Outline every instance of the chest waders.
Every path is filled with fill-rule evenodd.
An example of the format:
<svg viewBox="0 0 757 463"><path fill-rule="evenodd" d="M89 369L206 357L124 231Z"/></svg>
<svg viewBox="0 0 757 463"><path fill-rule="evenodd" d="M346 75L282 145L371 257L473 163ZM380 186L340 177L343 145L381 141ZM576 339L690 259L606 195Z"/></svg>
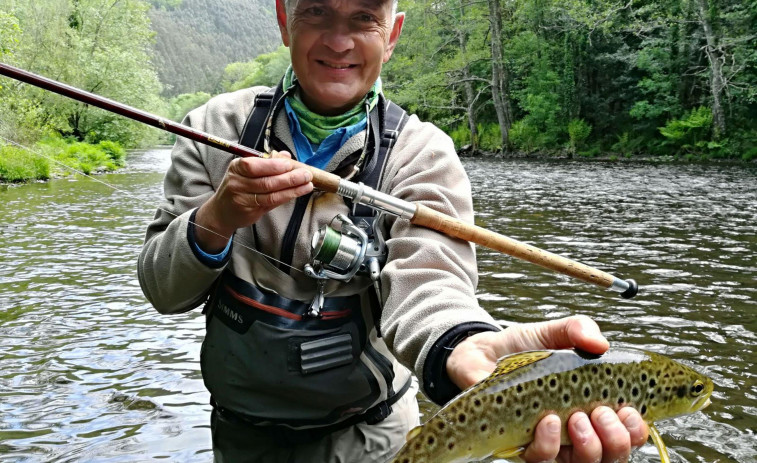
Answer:
<svg viewBox="0 0 757 463"><path fill-rule="evenodd" d="M320 298L317 317L309 316L313 303L290 299L261 288L236 276L227 268L215 284L205 308L208 315L206 336L201 349L201 364L204 382L211 394L211 404L226 420L244 426L253 426L281 445L294 445L318 440L338 430L363 422L373 424L384 420L392 411L392 405L411 387L410 377L396 392L393 388L394 372L391 361L371 343L371 327L367 325L364 314L366 307L377 324L380 319L380 302L375 292L368 290L349 296ZM377 189L380 184L387 158L407 118L405 111L382 97L369 116L367 141L363 151L370 153L355 180ZM283 102L284 93L280 85L259 95L240 137L241 144L261 151L270 137L270 121ZM297 199L281 246L281 261L291 265L294 246L310 199L309 195ZM376 238L378 223L376 213L366 206L350 207L349 219L372 240ZM273 149L288 149L278 139L272 138ZM355 156L349 155L344 164L354 163ZM288 272L288 266L281 264L277 271ZM257 229L252 227L257 242Z"/></svg>

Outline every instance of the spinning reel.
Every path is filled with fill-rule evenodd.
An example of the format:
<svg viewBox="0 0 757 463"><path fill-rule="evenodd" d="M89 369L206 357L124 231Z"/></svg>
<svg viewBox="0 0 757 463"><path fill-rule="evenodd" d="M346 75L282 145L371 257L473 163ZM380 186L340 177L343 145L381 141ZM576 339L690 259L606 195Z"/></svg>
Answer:
<svg viewBox="0 0 757 463"><path fill-rule="evenodd" d="M326 281L330 279L344 281L349 281L358 273L369 275L379 295L379 280L381 269L381 265L386 258L385 243L378 227L374 227L374 239L369 239L368 234L343 214L339 214L333 218L329 224L322 227L314 234L311 243L311 261L303 267L305 274L318 281L318 292L308 311L308 316L319 317L324 298L323 292ZM381 215L373 222L378 223ZM366 228L371 224L365 223Z"/></svg>

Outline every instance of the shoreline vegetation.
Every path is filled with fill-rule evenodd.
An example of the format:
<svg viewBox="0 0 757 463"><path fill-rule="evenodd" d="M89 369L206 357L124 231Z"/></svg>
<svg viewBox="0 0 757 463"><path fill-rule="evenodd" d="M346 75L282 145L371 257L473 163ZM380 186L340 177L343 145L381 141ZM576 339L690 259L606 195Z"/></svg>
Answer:
<svg viewBox="0 0 757 463"><path fill-rule="evenodd" d="M119 142L104 141L94 144L56 137L49 137L36 142L31 150L8 144L0 144L0 183L19 183L44 180L71 175L74 170L89 175L93 173L112 172L126 165L126 151Z"/></svg>

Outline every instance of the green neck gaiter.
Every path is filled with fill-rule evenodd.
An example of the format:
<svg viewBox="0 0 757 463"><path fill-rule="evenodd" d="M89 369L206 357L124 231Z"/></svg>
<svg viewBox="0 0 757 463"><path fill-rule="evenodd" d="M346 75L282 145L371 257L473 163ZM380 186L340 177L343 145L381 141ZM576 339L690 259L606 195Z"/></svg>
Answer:
<svg viewBox="0 0 757 463"><path fill-rule="evenodd" d="M367 100L370 112L376 105L382 90L381 78L379 78L367 94L365 100L343 114L335 116L323 116L312 111L301 101L299 89L287 96L287 101L297 116L303 134L311 143L319 144L339 128L351 126L363 120L366 116L364 107ZM286 71L283 81L283 88L286 92L296 82L297 78L294 74L291 65Z"/></svg>

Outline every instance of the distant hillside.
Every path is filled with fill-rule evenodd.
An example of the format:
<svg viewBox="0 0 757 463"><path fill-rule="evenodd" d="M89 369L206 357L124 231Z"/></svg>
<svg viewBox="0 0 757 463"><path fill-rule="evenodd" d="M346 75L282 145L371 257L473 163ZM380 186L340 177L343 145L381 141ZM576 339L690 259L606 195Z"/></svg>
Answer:
<svg viewBox="0 0 757 463"><path fill-rule="evenodd" d="M248 61L263 53L271 52L280 45L280 35L275 20L274 0L150 0L156 6L149 12L153 29L157 32L155 63L161 80L165 86L164 95L169 96L200 91L212 93L219 92L224 67L231 62Z"/></svg>

